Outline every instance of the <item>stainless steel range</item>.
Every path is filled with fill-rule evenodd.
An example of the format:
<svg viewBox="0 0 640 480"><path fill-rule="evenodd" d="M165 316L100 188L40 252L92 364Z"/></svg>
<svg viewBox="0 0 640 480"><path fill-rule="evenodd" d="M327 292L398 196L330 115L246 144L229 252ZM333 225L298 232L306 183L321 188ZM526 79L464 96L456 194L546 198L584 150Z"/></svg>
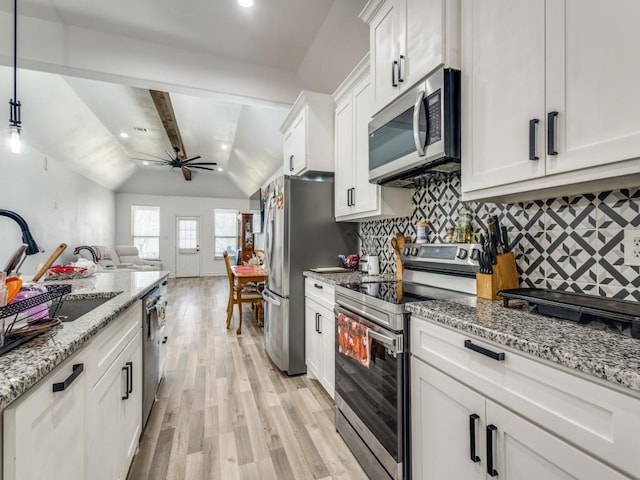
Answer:
<svg viewBox="0 0 640 480"><path fill-rule="evenodd" d="M475 274L478 270L478 244L407 244L402 252L404 271L402 281L386 281L343 284L336 286L336 322L341 314L347 316L351 321L368 328L370 359L368 367L339 350L339 332L336 328L336 366L335 375L336 427L371 479L383 479L406 480L410 479L409 422L409 315L405 309L405 303L441 299L469 300L475 297Z"/></svg>

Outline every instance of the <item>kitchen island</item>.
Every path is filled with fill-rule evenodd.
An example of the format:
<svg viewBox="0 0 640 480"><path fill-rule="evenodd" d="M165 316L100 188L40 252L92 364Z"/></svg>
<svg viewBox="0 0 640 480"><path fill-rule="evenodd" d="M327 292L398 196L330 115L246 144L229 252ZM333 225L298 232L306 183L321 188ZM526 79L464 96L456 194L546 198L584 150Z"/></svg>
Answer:
<svg viewBox="0 0 640 480"><path fill-rule="evenodd" d="M74 321L64 323L52 331L39 336L32 340L0 357L0 410L4 408L19 397L75 352L81 348L129 307L153 288L167 278L169 271L147 271L143 272L121 272L97 273L93 276L81 279L47 283L66 283L72 285L72 292L66 296L64 300L73 300L102 297L113 297L108 301Z"/></svg>

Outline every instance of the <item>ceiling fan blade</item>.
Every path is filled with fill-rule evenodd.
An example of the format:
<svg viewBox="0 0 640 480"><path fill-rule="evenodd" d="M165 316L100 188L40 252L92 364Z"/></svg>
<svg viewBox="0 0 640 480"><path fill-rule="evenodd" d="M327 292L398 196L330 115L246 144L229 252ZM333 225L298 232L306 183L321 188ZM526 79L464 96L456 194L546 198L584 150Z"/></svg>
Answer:
<svg viewBox="0 0 640 480"><path fill-rule="evenodd" d="M150 164L162 165L166 165L169 163L165 160L158 160L141 158L135 157L131 157L132 160L143 162L147 162Z"/></svg>
<svg viewBox="0 0 640 480"><path fill-rule="evenodd" d="M181 168L184 177L186 181L191 181L192 177L192 173L188 168L184 167Z"/></svg>
<svg viewBox="0 0 640 480"><path fill-rule="evenodd" d="M214 171L216 170L211 168L199 166L190 165L186 167L183 167L184 170L184 168L191 169L200 169L212 171Z"/></svg>
<svg viewBox="0 0 640 480"><path fill-rule="evenodd" d="M214 166L218 164L215 162L198 162L196 163L191 163L185 166L190 166L188 167L194 166L198 166L209 165Z"/></svg>
<svg viewBox="0 0 640 480"><path fill-rule="evenodd" d="M200 159L201 157L202 156L198 155L182 161L183 164L190 162L194 160Z"/></svg>
<svg viewBox="0 0 640 480"><path fill-rule="evenodd" d="M167 150L165 151L166 153L172 161L176 159L177 157L177 153L176 156L174 156Z"/></svg>
<svg viewBox="0 0 640 480"><path fill-rule="evenodd" d="M142 152L135 152L135 153L143 155L154 158L155 159L163 161L166 161L166 159L162 157L160 157ZM137 159L143 160L147 160L149 159L143 158L132 157L132 158Z"/></svg>

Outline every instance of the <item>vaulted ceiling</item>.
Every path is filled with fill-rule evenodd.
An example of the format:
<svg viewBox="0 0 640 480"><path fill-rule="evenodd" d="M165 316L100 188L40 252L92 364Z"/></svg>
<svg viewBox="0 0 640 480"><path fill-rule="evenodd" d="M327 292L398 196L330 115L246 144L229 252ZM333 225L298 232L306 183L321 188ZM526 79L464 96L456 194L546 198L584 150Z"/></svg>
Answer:
<svg viewBox="0 0 640 480"><path fill-rule="evenodd" d="M19 71L19 96L23 103L24 137L33 147L62 161L71 168L112 190L130 193L206 196L241 198L249 195L280 167L282 162L282 137L279 126L300 89L331 93L368 50L368 28L357 17L366 0L257 0L252 10L239 7L235 0L184 0L176 3L163 0L112 1L84 0L20 0L18 9L21 17L81 28L101 34L117 35L131 42L149 42L167 50L164 74L157 72L139 81L114 81L108 74L95 73L86 78L59 74L70 68L51 68L49 72ZM202 161L217 162L222 171L195 173L192 182L184 181L179 169L146 165L131 158L165 158L170 144L147 88L169 91L175 114L187 155L202 155ZM180 70L185 63L181 51L225 60L198 67L212 71L234 64L234 83L241 95L230 94L214 85L209 89L186 88L179 85ZM269 90L279 78L287 78L284 101L276 101ZM0 67L0 91L10 96L11 69ZM4 22L12 12L8 1L0 4ZM260 88L261 78L251 72L276 73L264 76L265 88ZM39 68L39 64L25 57L24 65ZM8 64L9 60L0 47L0 63ZM244 79L237 71L247 71Z"/></svg>

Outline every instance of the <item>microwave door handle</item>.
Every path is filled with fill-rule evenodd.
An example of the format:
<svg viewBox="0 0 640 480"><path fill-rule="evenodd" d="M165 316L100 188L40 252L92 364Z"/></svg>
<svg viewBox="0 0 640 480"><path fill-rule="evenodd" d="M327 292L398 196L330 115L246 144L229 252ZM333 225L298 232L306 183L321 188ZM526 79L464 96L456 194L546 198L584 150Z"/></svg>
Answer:
<svg viewBox="0 0 640 480"><path fill-rule="evenodd" d="M414 140L417 152L420 157L425 156L425 147L422 142L420 138L420 115L422 110L425 91L419 91L416 100L414 107L413 114L413 132Z"/></svg>

